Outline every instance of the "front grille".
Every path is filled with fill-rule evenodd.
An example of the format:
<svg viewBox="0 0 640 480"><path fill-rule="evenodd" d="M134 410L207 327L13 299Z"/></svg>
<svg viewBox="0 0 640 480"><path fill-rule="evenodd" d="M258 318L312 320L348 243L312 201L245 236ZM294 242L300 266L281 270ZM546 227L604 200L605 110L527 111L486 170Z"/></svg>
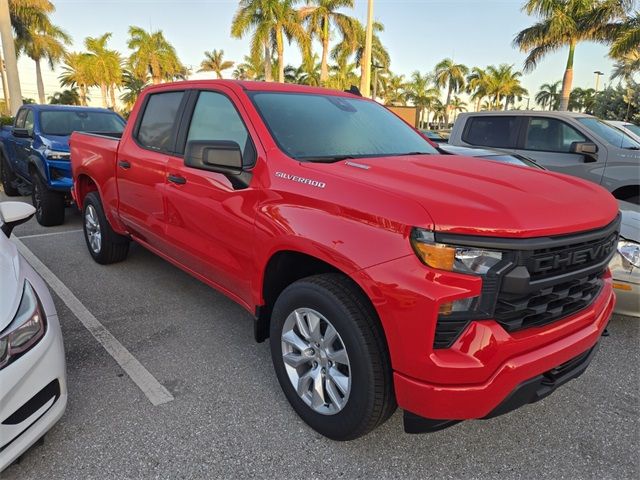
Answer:
<svg viewBox="0 0 640 480"><path fill-rule="evenodd" d="M619 232L620 220L620 215L612 223L603 228L571 235L520 239L473 237L438 232L434 238L440 243L502 251L503 259L488 271L483 278L482 292L474 310L439 316L435 329L434 348L449 348L473 320L494 319L508 332L549 324L576 313L588 307L597 297L603 286L603 279L608 263L615 252Z"/></svg>
<svg viewBox="0 0 640 480"><path fill-rule="evenodd" d="M525 295L500 294L497 301L494 318L499 323L509 332L531 327L544 325L577 312L585 308L596 298L602 287L602 278L603 272L597 272L534 291Z"/></svg>

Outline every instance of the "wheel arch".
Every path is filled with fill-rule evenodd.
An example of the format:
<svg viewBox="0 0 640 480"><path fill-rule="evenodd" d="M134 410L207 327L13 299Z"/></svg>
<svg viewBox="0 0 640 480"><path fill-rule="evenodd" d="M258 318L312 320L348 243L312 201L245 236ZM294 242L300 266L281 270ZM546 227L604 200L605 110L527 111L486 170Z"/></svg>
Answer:
<svg viewBox="0 0 640 480"><path fill-rule="evenodd" d="M622 200L626 200L636 196L640 195L640 185L626 185L618 188L611 192L613 196L617 199Z"/></svg>

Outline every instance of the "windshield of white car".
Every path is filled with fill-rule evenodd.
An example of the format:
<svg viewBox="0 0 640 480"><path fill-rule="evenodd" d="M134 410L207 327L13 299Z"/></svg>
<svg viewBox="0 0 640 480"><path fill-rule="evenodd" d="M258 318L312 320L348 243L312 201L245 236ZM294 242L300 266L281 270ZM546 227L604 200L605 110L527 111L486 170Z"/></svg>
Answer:
<svg viewBox="0 0 640 480"><path fill-rule="evenodd" d="M598 119L594 118L584 117L577 120L599 136L612 145L620 148L634 150L640 150L640 144L624 132L605 123Z"/></svg>
<svg viewBox="0 0 640 480"><path fill-rule="evenodd" d="M420 134L391 112L377 103L369 100L326 94L287 93L281 92L256 92L250 95L254 104L281 150L292 158L302 161L330 162L351 158L358 158L392 156L415 154L437 154L437 150Z"/></svg>

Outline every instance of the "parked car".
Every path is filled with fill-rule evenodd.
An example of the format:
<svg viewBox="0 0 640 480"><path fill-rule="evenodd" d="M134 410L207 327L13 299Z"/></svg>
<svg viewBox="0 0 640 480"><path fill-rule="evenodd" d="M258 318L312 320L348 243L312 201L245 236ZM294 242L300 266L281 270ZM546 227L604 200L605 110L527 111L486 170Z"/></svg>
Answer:
<svg viewBox="0 0 640 480"><path fill-rule="evenodd" d="M622 221L620 237L617 248L617 253L611 261L610 266L613 277L613 286L616 292L617 299L616 306L616 313L633 316L640 317L640 213L637 206L623 201L619 202L622 215Z"/></svg>
<svg viewBox="0 0 640 480"><path fill-rule="evenodd" d="M634 139L635 141L640 143L640 126L634 124L630 122L622 121L606 121L611 125L621 130Z"/></svg>
<svg viewBox="0 0 640 480"><path fill-rule="evenodd" d="M139 97L121 139L75 132L70 139L75 201L82 209L85 237L90 255L101 265L125 260L132 239L230 297L255 315L254 334L259 342L269 337L274 368L285 396L304 421L326 437L342 440L357 438L384 422L398 406L404 409L406 432L434 431L465 419L493 417L540 399L587 369L615 304L608 264L615 250L619 228L618 206L611 195L596 184L549 172L503 164L491 165L466 156L442 155L423 136L380 104L353 94L291 84L218 80L183 82L151 86Z"/></svg>
<svg viewBox="0 0 640 480"><path fill-rule="evenodd" d="M592 116L575 112L511 111L482 112L461 113L455 123L449 143L462 146L480 146L498 148L530 157L547 169L583 178L602 185L617 198L636 204L640 204L640 144L623 132Z"/></svg>
<svg viewBox="0 0 640 480"><path fill-rule="evenodd" d="M544 169L544 168L532 160L524 156L517 154L512 154L508 152L496 149L469 147L454 146L449 144L438 144L438 149L442 152L447 154L480 158L516 165L540 169Z"/></svg>
<svg viewBox="0 0 640 480"><path fill-rule="evenodd" d="M445 143L447 142L447 138L438 132L433 130L421 129L420 128L420 133L421 133L427 138L432 141L436 143Z"/></svg>
<svg viewBox="0 0 640 480"><path fill-rule="evenodd" d="M9 196L32 195L33 204L36 208L36 219L41 225L48 226L58 225L64 222L65 208L70 199L71 177L68 140L72 131L119 134L123 131L125 122L118 114L106 109L71 106L47 105L29 105L22 106L16 116L13 126L5 126L0 133L0 177L5 193Z"/></svg>
<svg viewBox="0 0 640 480"><path fill-rule="evenodd" d="M0 206L1 233L0 238L0 471L6 468L42 437L62 416L66 408L67 396L65 357L61 332L54 303L43 280L19 254L14 244L8 239L14 227L32 217L36 208L21 202L2 202Z"/></svg>

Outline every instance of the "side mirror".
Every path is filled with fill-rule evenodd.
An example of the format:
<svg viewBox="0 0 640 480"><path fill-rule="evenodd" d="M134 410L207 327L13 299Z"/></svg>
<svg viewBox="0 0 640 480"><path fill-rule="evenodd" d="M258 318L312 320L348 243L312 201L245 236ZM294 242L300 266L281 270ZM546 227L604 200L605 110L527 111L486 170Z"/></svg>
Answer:
<svg viewBox="0 0 640 480"><path fill-rule="evenodd" d="M237 142L229 141L194 140L187 142L184 157L185 165L189 167L223 174L230 182L234 189L242 189L247 188L252 177L252 172L243 170L243 159L241 149Z"/></svg>
<svg viewBox="0 0 640 480"><path fill-rule="evenodd" d="M0 203L0 220L2 220L1 230L8 238L16 226L26 222L34 215L36 210L32 205L22 202L9 201Z"/></svg>
<svg viewBox="0 0 640 480"><path fill-rule="evenodd" d="M240 147L236 142L230 141L206 141L194 140L187 143L184 157L185 165L194 168L212 171L224 174L240 174L242 171L242 155Z"/></svg>
<svg viewBox="0 0 640 480"><path fill-rule="evenodd" d="M587 155L594 155L598 153L598 148L596 144L588 142L574 142L571 144L570 151L573 153Z"/></svg>
<svg viewBox="0 0 640 480"><path fill-rule="evenodd" d="M29 129L21 128L13 128L13 136L19 138L32 138L33 135Z"/></svg>

